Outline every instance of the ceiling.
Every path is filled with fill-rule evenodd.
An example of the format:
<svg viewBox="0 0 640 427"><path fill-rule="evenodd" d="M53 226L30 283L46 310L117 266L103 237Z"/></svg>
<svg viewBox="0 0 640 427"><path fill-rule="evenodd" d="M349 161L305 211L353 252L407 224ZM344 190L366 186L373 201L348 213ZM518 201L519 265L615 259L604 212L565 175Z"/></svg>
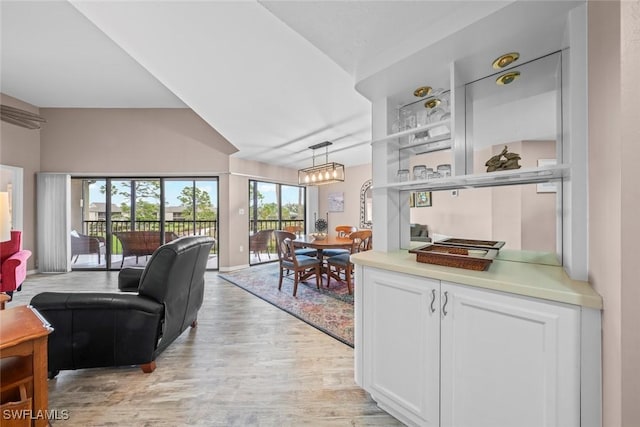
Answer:
<svg viewBox="0 0 640 427"><path fill-rule="evenodd" d="M352 166L371 162L371 104L355 88L357 81L370 76L454 32L508 5L511 1L141 1L3 1L1 5L1 38L0 91L41 108L191 108L239 150L234 156L294 168L311 165L312 151L307 147L326 140L333 142L328 159Z"/></svg>

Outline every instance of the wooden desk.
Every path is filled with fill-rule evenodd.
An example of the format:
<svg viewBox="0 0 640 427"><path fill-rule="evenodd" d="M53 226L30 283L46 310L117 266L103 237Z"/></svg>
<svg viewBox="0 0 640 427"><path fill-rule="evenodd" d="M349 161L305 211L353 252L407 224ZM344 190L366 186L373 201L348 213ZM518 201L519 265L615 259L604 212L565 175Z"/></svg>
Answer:
<svg viewBox="0 0 640 427"><path fill-rule="evenodd" d="M47 363L47 344L48 336L53 330L49 324L35 309L29 306L18 306L0 311L0 360L0 390L4 392L25 383L29 391L28 396L32 398L31 418L33 426L45 426L50 425L45 415L48 408Z"/></svg>
<svg viewBox="0 0 640 427"><path fill-rule="evenodd" d="M11 299L8 295L4 293L0 293L0 310L4 310L5 308L5 304Z"/></svg>

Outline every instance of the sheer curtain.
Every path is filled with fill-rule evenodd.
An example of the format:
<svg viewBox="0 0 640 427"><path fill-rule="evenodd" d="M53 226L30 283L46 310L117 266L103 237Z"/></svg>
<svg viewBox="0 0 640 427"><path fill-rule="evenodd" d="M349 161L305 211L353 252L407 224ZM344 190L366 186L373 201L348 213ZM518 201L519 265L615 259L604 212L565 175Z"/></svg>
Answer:
<svg viewBox="0 0 640 427"><path fill-rule="evenodd" d="M38 270L42 273L48 273L67 272L71 270L70 255L70 175L61 173L37 173L37 240Z"/></svg>

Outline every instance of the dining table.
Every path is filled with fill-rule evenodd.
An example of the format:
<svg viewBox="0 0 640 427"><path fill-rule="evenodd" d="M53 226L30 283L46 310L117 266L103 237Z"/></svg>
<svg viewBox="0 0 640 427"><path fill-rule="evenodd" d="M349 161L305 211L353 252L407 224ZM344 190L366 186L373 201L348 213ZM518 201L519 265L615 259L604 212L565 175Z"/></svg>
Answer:
<svg viewBox="0 0 640 427"><path fill-rule="evenodd" d="M351 249L353 244L353 240L347 237L339 237L336 235L327 235L323 238L319 239L311 235L301 235L293 241L294 246L312 248L317 250L317 258L322 261L323 259L323 251L326 249ZM330 272L327 266L322 262L321 267L322 274L328 276L330 275L338 281L342 280Z"/></svg>
<svg viewBox="0 0 640 427"><path fill-rule="evenodd" d="M317 250L317 259L323 259L323 250L328 249L351 249L354 241L347 237L339 237L336 235L328 235L321 239L319 239L311 235L301 235L294 240L293 242L295 246L312 248Z"/></svg>

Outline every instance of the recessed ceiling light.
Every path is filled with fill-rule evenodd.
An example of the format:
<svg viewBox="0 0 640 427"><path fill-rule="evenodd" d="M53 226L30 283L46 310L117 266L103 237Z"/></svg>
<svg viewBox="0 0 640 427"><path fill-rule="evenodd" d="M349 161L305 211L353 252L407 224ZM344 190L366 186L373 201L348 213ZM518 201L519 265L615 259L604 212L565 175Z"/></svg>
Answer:
<svg viewBox="0 0 640 427"><path fill-rule="evenodd" d="M431 93L432 89L430 86L424 86L417 88L414 92L414 96L419 97L423 97L428 95Z"/></svg>
<svg viewBox="0 0 640 427"><path fill-rule="evenodd" d="M512 71L514 72L508 72L499 76L496 80L497 85L506 85L510 84L514 81L520 76L520 72L516 71Z"/></svg>
<svg viewBox="0 0 640 427"><path fill-rule="evenodd" d="M492 65L494 69L500 69L504 68L508 66L514 62L519 59L519 53L515 52L511 52L513 53L508 53L501 56L495 60L494 61Z"/></svg>
<svg viewBox="0 0 640 427"><path fill-rule="evenodd" d="M427 100L424 105L425 107L431 109L437 106L441 103L441 100L437 98L431 98Z"/></svg>

